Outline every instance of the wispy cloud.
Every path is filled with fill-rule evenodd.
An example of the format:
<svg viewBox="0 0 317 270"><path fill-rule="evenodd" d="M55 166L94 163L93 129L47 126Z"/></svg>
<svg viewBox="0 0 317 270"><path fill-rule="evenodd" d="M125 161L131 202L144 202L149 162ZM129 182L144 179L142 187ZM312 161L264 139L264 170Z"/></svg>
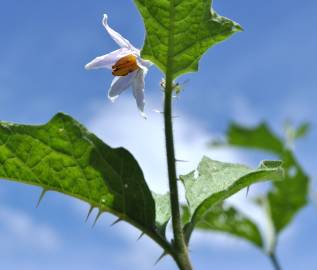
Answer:
<svg viewBox="0 0 317 270"><path fill-rule="evenodd" d="M96 111L95 115L88 123L89 129L95 133L112 147L117 147L122 146L128 149L136 158L140 164L144 172L146 180L153 191L160 192L164 192L168 190L165 151L163 120L162 114L150 110L155 108L152 102L147 103L149 118L145 120L139 116L133 100L129 100L123 96L112 106L100 106L101 109ZM203 155L207 155L214 159L233 162L241 161L241 157L236 152L227 149L219 150L212 150L208 149L207 144L210 140L212 136L200 121L196 120L181 112L178 111L174 114L179 117L174 119L175 129L176 158L188 162L178 162L178 173L183 174L188 173L196 168Z"/></svg>
<svg viewBox="0 0 317 270"><path fill-rule="evenodd" d="M0 208L0 228L1 226L0 235L0 248L2 252L9 253L13 250L15 250L15 253L17 248L25 249L32 249L39 250L43 252L48 252L56 250L61 244L61 240L58 234L51 226L44 224L39 224L34 218L22 211L18 210L2 205ZM19 245L15 244L19 242Z"/></svg>

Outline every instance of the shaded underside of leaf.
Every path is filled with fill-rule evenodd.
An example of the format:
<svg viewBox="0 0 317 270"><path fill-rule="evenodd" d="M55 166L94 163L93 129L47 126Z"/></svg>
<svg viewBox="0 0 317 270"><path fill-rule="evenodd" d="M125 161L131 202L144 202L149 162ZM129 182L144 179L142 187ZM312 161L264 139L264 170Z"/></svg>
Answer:
<svg viewBox="0 0 317 270"><path fill-rule="evenodd" d="M87 202L93 207L99 208L101 212L108 211L116 215L120 218L149 231L155 231L155 207L153 198L144 179L143 174L137 162L129 152L122 148L113 149L104 143L94 135L88 132L83 126L67 115L59 113L47 124L40 126L22 125L0 122L0 177L11 180L41 187L45 190L57 191L80 199Z"/></svg>
<svg viewBox="0 0 317 270"><path fill-rule="evenodd" d="M220 162L204 157L200 163L197 172L193 172L185 176L180 176L185 186L187 200L191 217L191 223L186 229L188 240L192 230L199 221L200 223L213 207L235 193L246 187L258 182L270 180L283 180L283 170L281 166L281 162L266 161L261 164L258 169L252 169L243 165Z"/></svg>
<svg viewBox="0 0 317 270"><path fill-rule="evenodd" d="M238 210L233 207L229 207L219 204L208 209L202 218L196 223L196 228L207 231L215 231L224 232L237 237L247 240L256 246L262 248L263 246L263 242L261 234L256 224L246 216Z"/></svg>
<svg viewBox="0 0 317 270"><path fill-rule="evenodd" d="M190 72L197 71L200 58L206 51L210 47L226 39L234 33L243 30L238 24L224 17L219 16L215 11L211 9L211 0L134 0L144 20L146 31L145 43L142 52L142 57L153 62L165 73L169 70L174 78L182 74Z"/></svg>
<svg viewBox="0 0 317 270"><path fill-rule="evenodd" d="M252 169L244 165L221 162L204 157L200 163L196 172L195 171L187 175L180 177L185 186L186 192L186 197L189 204L191 213L197 212L198 208L203 207L203 203L208 201L208 204L215 204L223 200L242 189L249 186L253 183L270 180L282 180L283 176L283 171L281 167L281 163L277 161L276 162L264 161L258 169Z"/></svg>
<svg viewBox="0 0 317 270"><path fill-rule="evenodd" d="M160 231L161 235L165 235L166 227L171 217L170 195L169 193L162 195L152 192L153 197L155 201L156 209L156 223L157 227Z"/></svg>

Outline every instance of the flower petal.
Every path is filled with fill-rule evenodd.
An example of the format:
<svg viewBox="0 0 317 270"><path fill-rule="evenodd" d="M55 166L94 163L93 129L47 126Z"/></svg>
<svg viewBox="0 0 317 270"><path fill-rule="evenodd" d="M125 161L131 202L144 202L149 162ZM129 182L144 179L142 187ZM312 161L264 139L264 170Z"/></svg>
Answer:
<svg viewBox="0 0 317 270"><path fill-rule="evenodd" d="M118 76L114 78L111 84L111 86L108 93L108 98L113 102L118 98L120 94L132 85L135 78L138 72L139 71L134 71L125 76Z"/></svg>
<svg viewBox="0 0 317 270"><path fill-rule="evenodd" d="M130 42L117 32L111 28L108 24L108 17L105 13L102 22L102 23L106 30L114 41L122 48L127 48L131 50L137 51L137 50Z"/></svg>
<svg viewBox="0 0 317 270"><path fill-rule="evenodd" d="M139 69L133 81L132 87L133 89L133 94L137 104L137 106L140 111L141 115L145 118L146 118L146 114L144 112L145 103L144 92L145 85L144 78L147 72L142 69Z"/></svg>
<svg viewBox="0 0 317 270"><path fill-rule="evenodd" d="M150 68L153 64L151 61L142 59L139 55L137 58L137 60L138 66L142 68L144 70L146 70Z"/></svg>
<svg viewBox="0 0 317 270"><path fill-rule="evenodd" d="M86 65L85 68L86 69L88 70L95 69L103 68L112 69L112 67L117 61L123 57L132 53L132 51L126 48L121 48L117 50L105 55L97 57Z"/></svg>

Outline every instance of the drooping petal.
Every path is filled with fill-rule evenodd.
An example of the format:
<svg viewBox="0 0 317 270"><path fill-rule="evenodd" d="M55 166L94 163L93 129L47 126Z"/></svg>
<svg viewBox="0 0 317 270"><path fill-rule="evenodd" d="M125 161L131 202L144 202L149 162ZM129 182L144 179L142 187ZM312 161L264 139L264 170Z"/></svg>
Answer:
<svg viewBox="0 0 317 270"><path fill-rule="evenodd" d="M114 41L122 48L125 48L136 51L137 49L126 39L120 34L113 29L108 25L108 17L105 13L102 22L102 23L106 30Z"/></svg>
<svg viewBox="0 0 317 270"><path fill-rule="evenodd" d="M132 86L134 80L138 72L139 71L134 71L125 76L118 76L114 78L111 84L111 86L108 93L108 98L113 102L118 98L120 94L131 86Z"/></svg>
<svg viewBox="0 0 317 270"><path fill-rule="evenodd" d="M117 61L123 57L132 53L133 52L129 49L125 48L121 48L117 50L105 55L97 57L86 65L85 68L86 69L88 70L95 69L103 68L112 69L112 67Z"/></svg>
<svg viewBox="0 0 317 270"><path fill-rule="evenodd" d="M139 69L133 81L132 87L133 89L133 94L136 101L137 106L141 114L144 118L146 118L146 114L144 112L145 103L144 92L145 85L144 78L147 72L142 69Z"/></svg>

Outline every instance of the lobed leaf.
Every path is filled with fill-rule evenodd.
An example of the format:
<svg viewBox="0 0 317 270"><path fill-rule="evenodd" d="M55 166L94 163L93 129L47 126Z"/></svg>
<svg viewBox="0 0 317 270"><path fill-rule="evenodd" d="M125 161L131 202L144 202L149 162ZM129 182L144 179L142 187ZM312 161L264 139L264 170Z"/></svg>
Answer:
<svg viewBox="0 0 317 270"><path fill-rule="evenodd" d="M242 30L241 26L234 22L224 17L218 15L211 7L212 1L208 0L134 0L144 20L146 31L145 43L142 52L142 57L151 61L157 65L165 74L167 71L172 75L173 79L182 74L198 70L198 64L201 57L206 51L210 47L226 39L236 32Z"/></svg>
<svg viewBox="0 0 317 270"><path fill-rule="evenodd" d="M184 184L186 192L186 196L189 207L189 211L191 219L190 223L185 226L185 230L188 242L192 231L197 224L202 221L213 207L240 190L255 183L268 180L283 180L283 170L281 167L281 162L275 161L266 161L262 162L258 169L252 169L244 165L227 163L217 161L204 157L200 163L197 171L192 172L187 175L180 177Z"/></svg>
<svg viewBox="0 0 317 270"><path fill-rule="evenodd" d="M111 148L69 116L59 113L48 123L40 126L22 125L0 122L0 177L10 180L41 187L45 190L60 192L85 201L93 207L99 208L100 212L111 212L121 219L129 222L139 228L144 232L156 236L157 230L155 216L155 204L151 193L144 179L142 171L137 162L129 152L123 148Z"/></svg>

